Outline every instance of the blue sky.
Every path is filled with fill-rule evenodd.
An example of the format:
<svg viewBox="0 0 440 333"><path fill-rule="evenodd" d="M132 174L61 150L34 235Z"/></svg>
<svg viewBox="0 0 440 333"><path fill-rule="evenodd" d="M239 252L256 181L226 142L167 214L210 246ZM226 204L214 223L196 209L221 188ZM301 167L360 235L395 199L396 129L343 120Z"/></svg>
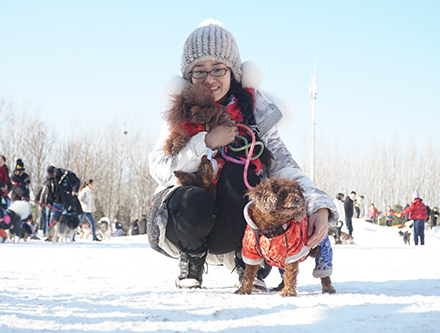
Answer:
<svg viewBox="0 0 440 333"><path fill-rule="evenodd" d="M172 1L10 1L0 0L0 95L19 102L29 99L53 127L75 119L79 122L99 122L107 118L144 116L145 127L155 141L160 123L160 93L172 76L180 73L180 57L186 37L207 17L219 20L233 33L239 45L242 61L251 60L259 64L263 73L261 88L289 103L292 109L293 121L280 132L293 153L298 153L298 143L310 133L311 112L309 90L315 59L319 87L316 114L316 131L328 137L338 136L343 142L358 141L367 148L374 138L380 142L388 142L396 132L402 139L410 135L418 142L423 142L429 136L438 144L440 136L440 103L438 97L440 89L440 1L348 1Z"/></svg>

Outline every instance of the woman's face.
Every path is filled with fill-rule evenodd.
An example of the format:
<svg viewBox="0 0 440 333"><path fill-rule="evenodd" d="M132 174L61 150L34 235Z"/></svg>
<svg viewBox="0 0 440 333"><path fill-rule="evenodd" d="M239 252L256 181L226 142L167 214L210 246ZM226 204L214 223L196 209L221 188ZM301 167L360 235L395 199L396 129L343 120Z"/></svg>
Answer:
<svg viewBox="0 0 440 333"><path fill-rule="evenodd" d="M203 79L196 79L192 78L192 84L199 84L206 83L209 87L216 102L221 102L228 92L230 88L231 82L231 72L229 69L224 76L220 77L214 77L209 74ZM198 63L194 66L193 71L206 71L208 72L214 69L223 68L227 68L227 66L221 63L215 61L207 60Z"/></svg>
<svg viewBox="0 0 440 333"><path fill-rule="evenodd" d="M2 156L0 156L0 167L3 167L5 164L5 162Z"/></svg>

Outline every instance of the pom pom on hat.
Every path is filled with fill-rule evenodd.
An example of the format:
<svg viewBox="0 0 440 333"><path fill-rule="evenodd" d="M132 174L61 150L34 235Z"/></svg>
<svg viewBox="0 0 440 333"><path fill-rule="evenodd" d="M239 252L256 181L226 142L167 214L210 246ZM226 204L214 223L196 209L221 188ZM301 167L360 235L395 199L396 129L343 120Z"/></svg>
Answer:
<svg viewBox="0 0 440 333"><path fill-rule="evenodd" d="M419 194L417 190L415 190L412 195L412 198L415 199L419 199L419 197L420 199Z"/></svg>
<svg viewBox="0 0 440 333"><path fill-rule="evenodd" d="M20 159L19 158L16 162L16 166L15 170L18 171L25 171L25 169L23 161Z"/></svg>
<svg viewBox="0 0 440 333"><path fill-rule="evenodd" d="M256 88L260 85L262 76L262 73L259 66L254 62L250 61L245 61L242 65L242 69L243 73L242 78L242 86L245 88Z"/></svg>

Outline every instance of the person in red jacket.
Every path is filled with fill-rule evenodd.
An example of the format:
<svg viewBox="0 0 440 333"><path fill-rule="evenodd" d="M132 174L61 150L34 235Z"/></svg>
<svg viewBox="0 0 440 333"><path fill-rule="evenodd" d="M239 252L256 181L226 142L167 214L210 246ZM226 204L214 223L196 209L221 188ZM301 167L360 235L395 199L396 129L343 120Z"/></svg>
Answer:
<svg viewBox="0 0 440 333"><path fill-rule="evenodd" d="M414 220L413 228L414 230L414 241L415 245L418 245L418 238L420 238L420 245L424 245L424 237L425 221L427 217L427 212L425 204L423 204L422 199L420 199L417 189L412 195L413 199L410 206L404 210L396 216L400 217L409 213L409 218Z"/></svg>

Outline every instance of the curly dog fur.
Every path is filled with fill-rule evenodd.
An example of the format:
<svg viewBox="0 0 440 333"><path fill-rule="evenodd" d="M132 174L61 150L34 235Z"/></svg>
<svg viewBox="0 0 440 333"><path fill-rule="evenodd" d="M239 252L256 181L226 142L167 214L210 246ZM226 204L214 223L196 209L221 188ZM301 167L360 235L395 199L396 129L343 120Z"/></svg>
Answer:
<svg viewBox="0 0 440 333"><path fill-rule="evenodd" d="M182 127L185 122L195 124L206 125L208 129L217 126L234 126L235 122L230 119L230 115L226 113L216 104L211 92L207 85L203 84L188 84L180 94L174 96L173 105L170 110L166 111L165 115L169 126L172 130L170 137L166 140L164 148L165 153L169 156L173 156L179 153L186 145L191 137L187 130Z"/></svg>
<svg viewBox="0 0 440 333"><path fill-rule="evenodd" d="M205 154L202 158L198 171L195 173L189 173L181 171L175 171L174 174L181 186L193 186L200 187L206 190L215 198L216 196L216 187L213 181L216 175L214 173L211 162Z"/></svg>
<svg viewBox="0 0 440 333"><path fill-rule="evenodd" d="M191 138L191 134L183 126L186 122L195 125L206 125L206 130L216 126L234 126L235 122L230 119L230 115L225 112L216 104L211 92L207 85L203 84L189 84L183 90L181 94L174 96L174 100L173 107L165 113L168 124L172 130L170 137L165 141L164 150L167 156L173 156L179 153L186 145ZM194 174L182 171L173 172L181 186L196 186L206 189L215 199L216 191L216 186L212 183L215 178L214 170L211 163L205 155L202 159L197 172Z"/></svg>
<svg viewBox="0 0 440 333"><path fill-rule="evenodd" d="M290 179L268 178L262 182L253 189L249 190L248 197L255 202L250 212L251 217L257 226L259 230L263 230L283 225L284 223L292 218L297 221L301 221L307 215L307 205L303 189L298 181ZM290 296L297 296L296 288L298 271L298 261L285 265L285 271L283 285L281 292L281 296L285 297ZM246 264L242 285L237 291L238 294L251 294L252 290L252 286L258 266ZM281 228L275 228L273 232L265 235L269 238L276 237L285 231ZM313 252L319 253L319 248Z"/></svg>

